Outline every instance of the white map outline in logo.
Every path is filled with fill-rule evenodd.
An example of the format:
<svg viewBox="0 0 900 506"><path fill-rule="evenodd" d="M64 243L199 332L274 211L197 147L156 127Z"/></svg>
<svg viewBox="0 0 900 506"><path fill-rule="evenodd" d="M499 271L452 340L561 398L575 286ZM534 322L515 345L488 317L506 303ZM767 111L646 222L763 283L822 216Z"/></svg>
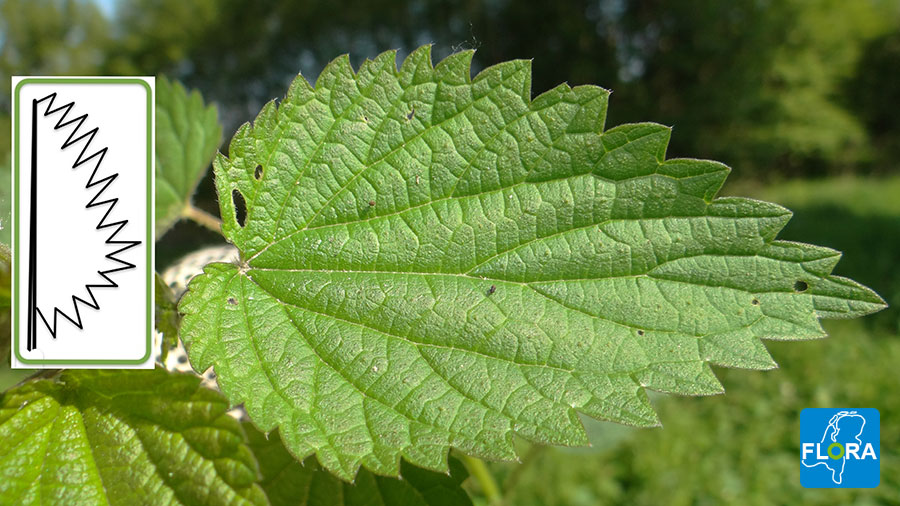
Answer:
<svg viewBox="0 0 900 506"><path fill-rule="evenodd" d="M820 441L820 445L824 443L830 429L833 429L830 438L832 442L837 442L836 437L840 430L838 427L838 421L845 417L858 417L862 419L862 424L858 433L854 438L862 448L861 435L867 422L864 416L855 411L849 411L841 410L831 418ZM819 465L823 465L832 472L832 481L836 484L841 484L842 480L842 475L847 461L845 453L838 461L840 461L840 470L830 467L828 461L820 461L810 465L801 459L801 464L809 469Z"/></svg>

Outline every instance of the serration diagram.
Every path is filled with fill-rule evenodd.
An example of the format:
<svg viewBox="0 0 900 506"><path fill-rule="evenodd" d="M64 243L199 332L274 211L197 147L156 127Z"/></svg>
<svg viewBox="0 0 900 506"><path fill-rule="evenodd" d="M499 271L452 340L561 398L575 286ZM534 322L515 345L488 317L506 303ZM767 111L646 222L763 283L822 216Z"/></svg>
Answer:
<svg viewBox="0 0 900 506"><path fill-rule="evenodd" d="M65 319L79 329L83 329L81 305L99 311L100 304L94 292L95 289L120 287L110 275L126 270L136 268L135 264L118 257L122 253L139 245L142 241L121 239L118 235L128 223L127 219L116 220L112 215L120 198L105 195L106 191L120 174L114 173L98 179L98 172L109 148L104 146L92 151L97 146L91 146L100 128L87 129L88 114L74 115L75 101L56 106L58 96L55 92L32 102L32 139L30 248L28 306L28 338L27 347L29 351L36 348L36 314L40 318L53 338L57 337L59 318ZM43 116L57 119L53 130L72 129L60 149L81 145L81 151L70 168L74 170L93 165L84 189L96 191L84 209L101 208L105 206L106 209L95 230L110 230L104 243L114 247L114 251L107 253L104 257L113 262L116 267L96 272L105 282L83 285L87 296L71 295L72 307L64 311L58 307L53 307L51 323L36 304L36 255L37 153L37 123L39 110L43 110Z"/></svg>

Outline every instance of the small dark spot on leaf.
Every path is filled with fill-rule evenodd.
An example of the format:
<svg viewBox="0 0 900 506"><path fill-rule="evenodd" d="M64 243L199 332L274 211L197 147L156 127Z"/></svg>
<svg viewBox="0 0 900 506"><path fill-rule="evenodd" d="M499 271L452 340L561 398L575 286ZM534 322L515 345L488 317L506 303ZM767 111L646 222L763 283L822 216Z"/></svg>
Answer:
<svg viewBox="0 0 900 506"><path fill-rule="evenodd" d="M804 281L800 280L797 280L794 284L794 291L800 293L800 292L804 292L808 289L809 285Z"/></svg>
<svg viewBox="0 0 900 506"><path fill-rule="evenodd" d="M637 333L639 336L643 336L645 333L644 331L639 329L638 331L637 329Z"/></svg>
<svg viewBox="0 0 900 506"><path fill-rule="evenodd" d="M487 292L488 295L490 295L496 292L496 287L495 285L491 285Z"/></svg>
<svg viewBox="0 0 900 506"><path fill-rule="evenodd" d="M261 165L257 165L255 170L254 172L254 176L257 181L261 180L263 173L263 168Z"/></svg>
<svg viewBox="0 0 900 506"><path fill-rule="evenodd" d="M415 114L415 109L413 105L410 111L406 116L407 121L408 120L412 120L414 118Z"/></svg>
<svg viewBox="0 0 900 506"><path fill-rule="evenodd" d="M230 305L237 305L237 301L232 297L231 297L227 299L227 303Z"/></svg>
<svg viewBox="0 0 900 506"><path fill-rule="evenodd" d="M377 203L373 200L370 200L368 203L368 204L370 207L374 207L376 204Z"/></svg>
<svg viewBox="0 0 900 506"><path fill-rule="evenodd" d="M363 115L362 118L364 122L368 122L369 120L370 119L366 116L368 115Z"/></svg>
<svg viewBox="0 0 900 506"><path fill-rule="evenodd" d="M760 303L760 301L758 299L754 298L751 302L752 305L759 305Z"/></svg>
<svg viewBox="0 0 900 506"><path fill-rule="evenodd" d="M233 189L232 193L232 197L235 213L235 218L239 226L243 227L245 223L247 211L245 198L238 189Z"/></svg>

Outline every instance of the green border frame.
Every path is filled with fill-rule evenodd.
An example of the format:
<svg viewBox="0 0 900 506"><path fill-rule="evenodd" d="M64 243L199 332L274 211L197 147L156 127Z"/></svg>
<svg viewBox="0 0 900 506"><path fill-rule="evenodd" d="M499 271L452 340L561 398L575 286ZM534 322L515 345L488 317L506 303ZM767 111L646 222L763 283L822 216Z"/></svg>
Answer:
<svg viewBox="0 0 900 506"><path fill-rule="evenodd" d="M154 100L152 88L145 80L133 78L46 78L37 77L23 79L16 85L13 98L15 107L13 148L15 152L12 184L16 206L14 223L15 227L13 261L15 277L12 311L13 329L13 347L16 358L22 365L133 365L144 364L150 357L152 352L153 312L154 297L153 288L153 207L154 203L153 188L153 111ZM147 110L146 125L147 148L146 153L147 168L146 223L147 300L146 315L147 341L146 352L141 359L100 359L92 360L54 359L36 360L23 358L19 351L19 321L18 317L19 299L19 214L18 209L19 201L19 122L20 106L19 102L21 88L28 84L139 84L144 87L147 96L146 101Z"/></svg>

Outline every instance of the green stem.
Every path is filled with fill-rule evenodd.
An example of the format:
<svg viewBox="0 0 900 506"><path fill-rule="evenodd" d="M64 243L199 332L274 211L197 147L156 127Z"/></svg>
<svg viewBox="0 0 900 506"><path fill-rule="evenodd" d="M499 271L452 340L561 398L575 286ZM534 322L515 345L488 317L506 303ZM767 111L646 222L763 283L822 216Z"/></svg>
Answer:
<svg viewBox="0 0 900 506"><path fill-rule="evenodd" d="M471 476L473 476L478 483L489 505L495 505L501 503L502 497L499 486L483 461L477 458L462 454L462 458Z"/></svg>
<svg viewBox="0 0 900 506"><path fill-rule="evenodd" d="M189 204L184 208L183 215L184 217L190 219L204 227L217 233L218 234L222 234L222 221L213 215L190 204Z"/></svg>
<svg viewBox="0 0 900 506"><path fill-rule="evenodd" d="M523 473L530 464L539 458L544 451L546 446L538 444L533 444L521 459L521 463L517 466L515 466L510 474L503 484L503 494L508 497L511 492L517 485L519 480Z"/></svg>

